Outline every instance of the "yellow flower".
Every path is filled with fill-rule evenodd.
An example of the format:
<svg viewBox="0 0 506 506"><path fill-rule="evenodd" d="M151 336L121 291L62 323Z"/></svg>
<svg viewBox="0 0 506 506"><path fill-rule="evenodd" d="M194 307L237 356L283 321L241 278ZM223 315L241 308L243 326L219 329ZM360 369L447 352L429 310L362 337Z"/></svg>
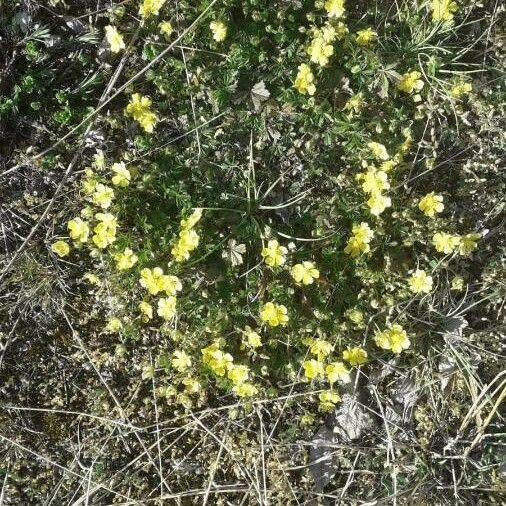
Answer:
<svg viewBox="0 0 506 506"><path fill-rule="evenodd" d="M315 63L321 66L327 65L329 61L329 57L333 55L334 49L332 45L327 43L323 36L317 36L313 38L306 50L310 58L311 62Z"/></svg>
<svg viewBox="0 0 506 506"><path fill-rule="evenodd" d="M292 277L296 283L301 283L305 285L312 284L315 279L319 278L319 271L315 267L313 262L307 261L303 261L302 263L294 265L291 270Z"/></svg>
<svg viewBox="0 0 506 506"><path fill-rule="evenodd" d="M344 250L345 253L348 254L354 258L358 257L362 254L370 252L370 247L368 243L365 243L354 236L353 236L348 239L348 242Z"/></svg>
<svg viewBox="0 0 506 506"><path fill-rule="evenodd" d="M249 346L253 347L251 348L256 348L262 346L261 337L258 333L253 330L248 326L246 326L243 332L243 333L247 340Z"/></svg>
<svg viewBox="0 0 506 506"><path fill-rule="evenodd" d="M85 169L85 176L82 181L82 187L86 194L91 194L94 192L97 181L95 174L93 170L89 168Z"/></svg>
<svg viewBox="0 0 506 506"><path fill-rule="evenodd" d="M68 222L68 227L70 238L79 242L83 243L87 242L89 235L89 227L87 223L78 217L73 219Z"/></svg>
<svg viewBox="0 0 506 506"><path fill-rule="evenodd" d="M464 285L464 279L460 276L456 276L452 279L451 284L451 290L460 291L463 289Z"/></svg>
<svg viewBox="0 0 506 506"><path fill-rule="evenodd" d="M171 319L176 313L176 303L177 299L173 295L168 297L159 299L158 304L157 314L161 317L166 320Z"/></svg>
<svg viewBox="0 0 506 506"><path fill-rule="evenodd" d="M101 286L101 282L99 278L95 274L91 273L86 273L85 275L84 273L83 279L87 280L90 284L97 286Z"/></svg>
<svg viewBox="0 0 506 506"><path fill-rule="evenodd" d="M108 186L101 183L95 184L95 189L92 198L94 204L97 205L103 209L109 208L114 198L114 190Z"/></svg>
<svg viewBox="0 0 506 506"><path fill-rule="evenodd" d="M189 368L192 364L191 358L187 355L185 351L179 350L175 350L173 354L173 358L171 362L173 368L179 372L183 372Z"/></svg>
<svg viewBox="0 0 506 506"><path fill-rule="evenodd" d="M102 249L113 243L116 239L115 234L116 234L117 222L116 218L110 213L98 213L94 216L99 222L93 229L95 233L92 238L93 242L97 247Z"/></svg>
<svg viewBox="0 0 506 506"><path fill-rule="evenodd" d="M180 245L186 249L191 252L198 246L199 242L199 237L196 231L190 229L185 229L180 231L179 236L179 241Z"/></svg>
<svg viewBox="0 0 506 506"><path fill-rule="evenodd" d="M450 91L451 95L456 98L459 98L471 92L472 90L472 84L467 82L461 82L453 85Z"/></svg>
<svg viewBox="0 0 506 506"><path fill-rule="evenodd" d="M370 198L368 199L367 204L369 206L371 214L378 216L383 212L386 208L391 206L391 200L389 197L385 196L378 192L373 193Z"/></svg>
<svg viewBox="0 0 506 506"><path fill-rule="evenodd" d="M105 27L106 39L110 47L111 52L116 53L125 48L125 44L122 36L115 27L109 25Z"/></svg>
<svg viewBox="0 0 506 506"><path fill-rule="evenodd" d="M131 173L126 167L124 161L119 163L114 163L111 168L114 173L115 173L112 178L112 183L116 186L124 187L128 186L131 179Z"/></svg>
<svg viewBox="0 0 506 506"><path fill-rule="evenodd" d="M370 228L368 224L364 222L363 221L360 225L353 226L352 231L353 235L349 239L347 245L344 250L345 253L350 255L354 258L362 254L370 251L369 243L373 237L374 233Z"/></svg>
<svg viewBox="0 0 506 506"><path fill-rule="evenodd" d="M362 187L363 191L367 193L374 194L381 193L382 190L389 189L390 185L388 181L388 176L386 172L379 170L371 166L367 172L358 174L358 179L363 180Z"/></svg>
<svg viewBox="0 0 506 506"><path fill-rule="evenodd" d="M383 144L376 142L369 142L367 145L374 157L377 159L384 161L389 159L389 155L387 151L385 146Z"/></svg>
<svg viewBox="0 0 506 506"><path fill-rule="evenodd" d="M381 332L377 332L374 337L375 342L378 347L388 350L390 350L394 353L399 354L403 350L409 348L410 344L410 341L406 333L400 325L394 324L387 329Z"/></svg>
<svg viewBox="0 0 506 506"><path fill-rule="evenodd" d="M439 213L443 211L444 207L443 200L443 196L439 195L435 195L435 192L430 192L420 199L418 206L421 211L428 217L433 217L435 213Z"/></svg>
<svg viewBox="0 0 506 506"><path fill-rule="evenodd" d="M212 32L213 38L215 41L220 42L226 39L228 29L227 27L223 22L214 20L209 25Z"/></svg>
<svg viewBox="0 0 506 506"><path fill-rule="evenodd" d="M169 296L174 296L182 289L182 285L180 281L176 276L164 274L162 269L156 266L154 269L144 268L141 271L141 276L139 283L151 293L149 294L156 295L160 292L164 292Z"/></svg>
<svg viewBox="0 0 506 506"><path fill-rule="evenodd" d="M182 286L181 282L177 276L171 275L162 275L157 281L160 291L164 291L168 295L176 296L177 292L182 291Z"/></svg>
<svg viewBox="0 0 506 506"><path fill-rule="evenodd" d="M151 305L147 302L143 301L141 301L138 306L139 310L141 314L141 318L143 322L146 322L152 319L153 315L153 309Z"/></svg>
<svg viewBox="0 0 506 506"><path fill-rule="evenodd" d="M342 353L343 360L347 361L351 366L361 365L367 362L367 351L360 347L354 347L352 348L348 347L346 351L345 349Z"/></svg>
<svg viewBox="0 0 506 506"><path fill-rule="evenodd" d="M265 322L270 326L274 327L281 326L285 326L289 319L287 312L287 308L283 305L269 302L264 304L261 310L260 314L261 320Z"/></svg>
<svg viewBox="0 0 506 506"><path fill-rule="evenodd" d="M402 75L400 80L398 84L398 89L406 93L411 94L414 92L419 92L424 87L424 83L421 79L421 73L417 71L411 71Z"/></svg>
<svg viewBox="0 0 506 506"><path fill-rule="evenodd" d="M105 166L105 156L102 150L97 150L95 154L93 156L94 162L93 160L93 165L98 169L103 169Z"/></svg>
<svg viewBox="0 0 506 506"><path fill-rule="evenodd" d="M441 252L447 254L449 254L453 252L455 248L459 245L460 241L460 236L455 236L443 232L434 234L432 242L437 252Z"/></svg>
<svg viewBox="0 0 506 506"><path fill-rule="evenodd" d="M356 41L358 45L363 47L368 45L373 42L377 39L377 32L376 32L370 28L366 28L368 29L361 30L357 32L357 34Z"/></svg>
<svg viewBox="0 0 506 506"><path fill-rule="evenodd" d="M232 390L235 393L240 397L251 397L255 396L258 392L258 390L253 384L247 383L241 383L241 384L234 386Z"/></svg>
<svg viewBox="0 0 506 506"><path fill-rule="evenodd" d="M203 362L213 370L214 374L220 376L224 376L226 372L233 362L233 357L229 353L225 353L219 349L219 345L215 342L207 347L202 349L201 352L203 356Z"/></svg>
<svg viewBox="0 0 506 506"><path fill-rule="evenodd" d="M272 267L277 266L283 265L286 261L285 254L287 253L287 249L279 244L277 240L268 240L268 246L262 249L261 255L264 259L266 264Z"/></svg>
<svg viewBox="0 0 506 506"><path fill-rule="evenodd" d="M463 256L470 255L477 247L477 240L481 239L481 234L473 232L465 235L460 238L459 247L459 254Z"/></svg>
<svg viewBox="0 0 506 506"><path fill-rule="evenodd" d="M457 11L458 7L457 3L452 0L432 0L432 20L437 22L438 21L449 21L453 19L453 14Z"/></svg>
<svg viewBox="0 0 506 506"><path fill-rule="evenodd" d="M297 74L295 79L294 86L297 90L297 91L303 95L314 95L316 88L314 82L314 75L310 68L307 64L303 63L304 64L299 65Z"/></svg>
<svg viewBox="0 0 506 506"><path fill-rule="evenodd" d="M351 380L349 371L342 362L333 362L328 364L325 369L325 373L330 383L332 384L339 380L343 383L349 383Z"/></svg>
<svg viewBox="0 0 506 506"><path fill-rule="evenodd" d="M433 285L433 281L432 277L428 275L424 270L417 269L413 275L408 278L408 283L410 290L414 293L430 293Z"/></svg>
<svg viewBox="0 0 506 506"><path fill-rule="evenodd" d="M158 117L150 109L152 103L149 97L145 97L136 92L132 96L130 101L126 108L127 114L131 115L135 121L137 121L144 130L149 133L152 133Z"/></svg>
<svg viewBox="0 0 506 506"><path fill-rule="evenodd" d="M55 253L60 257L64 257L68 255L70 251L70 248L66 241L60 240L58 240L51 245L51 250Z"/></svg>
<svg viewBox="0 0 506 506"><path fill-rule="evenodd" d="M381 170L387 173L391 171L398 163L398 161L396 160L386 160L388 161L383 161L380 166L380 170Z"/></svg>
<svg viewBox="0 0 506 506"><path fill-rule="evenodd" d="M165 0L143 0L139 8L139 13L143 18L154 15L158 15L161 8L165 2Z"/></svg>
<svg viewBox="0 0 506 506"><path fill-rule="evenodd" d="M327 390L329 391L324 391L319 393L319 400L320 402L319 407L320 411L325 412L330 412L335 408L335 404L339 402L341 399L338 393L332 390Z"/></svg>
<svg viewBox="0 0 506 506"><path fill-rule="evenodd" d="M360 112L363 107L365 103L363 96L361 92L358 93L353 95L347 100L347 101L343 109L351 112L357 114Z"/></svg>
<svg viewBox="0 0 506 506"><path fill-rule="evenodd" d="M179 242L172 248L171 253L177 262L182 262L189 259L190 254L188 250L181 246Z"/></svg>
<svg viewBox="0 0 506 506"><path fill-rule="evenodd" d="M118 271L130 269L138 260L138 258L130 248L126 248L123 252L117 253L113 256L116 261L116 268Z"/></svg>
<svg viewBox="0 0 506 506"><path fill-rule="evenodd" d="M204 211L200 208L195 208L193 212L188 218L184 219L181 220L180 224L182 229L192 229L198 222L201 218ZM197 244L198 246L198 241Z"/></svg>
<svg viewBox="0 0 506 506"><path fill-rule="evenodd" d="M366 222L363 222L359 225L357 225L352 228L352 234L356 237L361 241L365 243L369 243L372 239L374 237L374 233Z"/></svg>
<svg viewBox="0 0 506 506"><path fill-rule="evenodd" d="M190 252L194 250L198 246L199 242L199 237L197 233L192 229L185 228L179 232L179 239L175 246L172 248L171 252L174 257L178 262L182 262L190 257Z"/></svg>
<svg viewBox="0 0 506 506"><path fill-rule="evenodd" d="M309 379L313 379L319 376L324 374L324 370L323 363L319 361L314 359L303 361L302 365L304 372L305 377Z"/></svg>
<svg viewBox="0 0 506 506"><path fill-rule="evenodd" d="M192 394L198 393L202 390L202 386L200 382L196 379L195 378L187 377L182 380L182 382L185 386L185 390L190 393L194 393Z"/></svg>
<svg viewBox="0 0 506 506"><path fill-rule="evenodd" d="M105 328L106 332L113 333L117 332L123 328L123 325L121 321L117 318L111 318L108 322Z"/></svg>
<svg viewBox="0 0 506 506"><path fill-rule="evenodd" d="M159 24L159 27L160 33L168 37L173 33L173 29L172 24L168 21L164 21Z"/></svg>
<svg viewBox="0 0 506 506"><path fill-rule="evenodd" d="M329 17L338 18L342 17L345 12L345 0L326 0L324 7L327 12Z"/></svg>
<svg viewBox="0 0 506 506"><path fill-rule="evenodd" d="M227 376L232 382L235 386L243 383L247 381L249 377L249 370L247 366L243 365L235 365L233 364L228 367Z"/></svg>
<svg viewBox="0 0 506 506"><path fill-rule="evenodd" d="M318 360L321 360L329 355L332 351L334 347L331 343L325 340L321 339L316 339L311 343L310 347L310 351L312 354L317 356Z"/></svg>

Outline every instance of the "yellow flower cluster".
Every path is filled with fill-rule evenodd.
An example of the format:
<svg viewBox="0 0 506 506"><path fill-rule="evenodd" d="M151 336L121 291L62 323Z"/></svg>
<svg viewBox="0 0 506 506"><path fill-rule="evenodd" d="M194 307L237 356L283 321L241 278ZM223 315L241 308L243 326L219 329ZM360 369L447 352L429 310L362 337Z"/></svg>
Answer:
<svg viewBox="0 0 506 506"><path fill-rule="evenodd" d="M262 321L266 322L269 326L274 327L281 326L285 326L289 320L287 308L283 305L270 302L268 302L262 306L260 313L260 317Z"/></svg>
<svg viewBox="0 0 506 506"><path fill-rule="evenodd" d="M98 223L97 223L93 230L95 232L92 238L93 243L100 249L104 249L116 240L117 222L115 216L110 213L98 213L94 216Z"/></svg>
<svg viewBox="0 0 506 506"><path fill-rule="evenodd" d="M329 63L329 58L333 55L334 51L332 44L336 39L338 35L332 25L326 25L323 29L313 28L313 37L306 50L307 53L310 57L311 62L315 63L320 66L325 66Z"/></svg>
<svg viewBox="0 0 506 506"><path fill-rule="evenodd" d="M441 21L449 21L453 20L454 14L458 9L457 3L453 0L432 0L432 20L436 22Z"/></svg>
<svg viewBox="0 0 506 506"><path fill-rule="evenodd" d="M122 36L115 27L109 25L105 27L105 31L106 39L110 47L111 52L117 53L123 49L125 49L125 44Z"/></svg>
<svg viewBox="0 0 506 506"><path fill-rule="evenodd" d="M303 341L309 346L309 353L316 356L316 358L311 358L302 362L302 366L305 378L310 380L319 379L325 379L330 383L331 389L336 382L347 383L351 382L350 372L343 362L330 362L325 365L325 360L329 357L334 348L331 343L323 339L307 339ZM320 394L320 409L325 410L333 409L334 405L340 400L338 393L333 390L329 390L323 397ZM365 350L362 350L365 354L367 357Z"/></svg>
<svg viewBox="0 0 506 506"><path fill-rule="evenodd" d="M437 195L433 192L430 192L420 199L418 206L421 211L428 217L434 217L435 213L441 213L444 209L443 198L441 195Z"/></svg>
<svg viewBox="0 0 506 506"><path fill-rule="evenodd" d="M307 379L313 379L325 376L331 385L338 381L345 383L350 382L350 376L349 371L342 362L332 362L325 365L324 361L332 352L334 348L332 344L323 339L312 339L304 341L309 345L309 352L317 357L306 360L301 364L304 370L304 374Z"/></svg>
<svg viewBox="0 0 506 506"><path fill-rule="evenodd" d="M250 369L245 365L240 365L234 364L232 355L221 350L218 341L201 350L204 364L208 366L216 376L222 377L226 376L233 385L232 391L240 397L251 397L257 394L258 390L252 383L247 381L250 379Z"/></svg>
<svg viewBox="0 0 506 506"><path fill-rule="evenodd" d="M314 82L314 76L308 64L303 63L298 67L298 71L295 79L294 86L297 90L297 91L303 95L314 95L316 88Z"/></svg>
<svg viewBox="0 0 506 506"><path fill-rule="evenodd" d="M461 256L466 256L471 254L477 247L477 242L480 238L481 234L475 232L469 233L463 236L449 234L444 232L438 232L432 237L432 242L437 252L440 252L446 254L450 254L457 250Z"/></svg>
<svg viewBox="0 0 506 506"><path fill-rule="evenodd" d="M181 229L179 233L179 239L172 249L171 252L177 262L182 262L189 259L190 253L197 248L199 241L199 237L197 233L193 228L201 218L202 214L202 209L196 208L192 214L186 219L181 220Z"/></svg>
<svg viewBox="0 0 506 506"><path fill-rule="evenodd" d="M152 269L146 268L141 269L141 277L139 281L140 285L148 290L151 295L156 295L161 292L165 292L166 295L171 296L175 296L178 292L182 290L182 284L177 276L164 274L163 269L156 267Z"/></svg>
<svg viewBox="0 0 506 506"><path fill-rule="evenodd" d="M159 13L159 11L165 2L167 0L143 0L139 7L139 15L144 18L151 16L157 16Z"/></svg>
<svg viewBox="0 0 506 506"><path fill-rule="evenodd" d="M143 96L138 93L134 93L131 98L131 99L126 108L127 114L133 117L146 132L152 133L157 120L156 114L151 111L151 98Z"/></svg>
<svg viewBox="0 0 506 506"><path fill-rule="evenodd" d="M272 267L285 265L286 260L285 256L288 250L284 247L279 245L278 240L269 240L267 247L263 248L261 254L266 264Z"/></svg>
<svg viewBox="0 0 506 506"><path fill-rule="evenodd" d="M345 253L348 254L354 258L362 254L370 251L370 247L369 244L373 237L374 233L370 228L368 224L363 222L359 225L357 225L352 228L352 235L349 239L347 245L344 250Z"/></svg>
<svg viewBox="0 0 506 506"><path fill-rule="evenodd" d="M182 284L177 276L165 274L161 268L156 267L152 269L144 268L140 271L141 276L139 282L142 287L146 288L151 295L156 295L160 293L165 293L166 297L160 298L157 303L157 315L166 320L170 320L176 315L177 293L182 290ZM153 314L152 306L146 301L139 302L139 309L142 321L147 322L152 318Z"/></svg>
<svg viewBox="0 0 506 506"><path fill-rule="evenodd" d="M400 325L396 324L389 326L386 330L375 333L374 339L377 346L383 349L390 350L394 353L397 354L408 348L411 344L406 332Z"/></svg>

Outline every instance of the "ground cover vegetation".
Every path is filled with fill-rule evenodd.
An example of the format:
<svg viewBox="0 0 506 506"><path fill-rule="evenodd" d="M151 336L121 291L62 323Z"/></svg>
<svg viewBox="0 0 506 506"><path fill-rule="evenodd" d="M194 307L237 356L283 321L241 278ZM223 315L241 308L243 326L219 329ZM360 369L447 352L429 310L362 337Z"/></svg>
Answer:
<svg viewBox="0 0 506 506"><path fill-rule="evenodd" d="M504 499L504 455L501 405L506 391L502 347L504 307L504 37L501 22L505 6L493 1L209 0L0 0L0 465L0 504L143 504L273 505L384 504L500 504Z"/></svg>

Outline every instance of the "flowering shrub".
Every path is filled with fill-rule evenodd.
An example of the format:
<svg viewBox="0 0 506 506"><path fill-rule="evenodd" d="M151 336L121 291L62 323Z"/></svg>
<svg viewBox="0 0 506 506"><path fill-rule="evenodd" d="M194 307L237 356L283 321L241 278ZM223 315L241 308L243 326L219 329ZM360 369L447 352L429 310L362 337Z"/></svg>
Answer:
<svg viewBox="0 0 506 506"><path fill-rule="evenodd" d="M483 6L446 1L369 4L334 0L311 2L168 2L160 0L103 3L80 13L67 2L52 0L44 13L47 24L65 22L76 32L65 36L75 60L49 61L42 54L56 44L41 27L32 27L19 42L26 59L36 63L32 85L26 74L9 99L0 94L0 114L37 115L38 136L29 149L18 149L19 166L28 163L51 179L69 167L54 200L35 201L34 209L51 202L41 221L45 273L50 266L65 280L48 283L60 292L51 333L66 362L76 364L64 401L56 379L50 407L68 413L89 413L101 441L76 462L63 467L105 493L96 501L177 501L187 492L218 505L217 483L236 483L230 504L278 504L306 498L310 486L284 469L306 469L307 448L291 451L325 424L333 424L342 445L358 439L372 450L354 489L337 477L334 486L348 495L344 502L373 501L416 481L417 459L398 465L409 451L403 439L415 431L433 436L441 414L466 426L486 381L477 380L476 352L489 349L477 338L463 351L464 329L484 329L482 317L461 323L468 311L490 312L499 304L496 257L501 191L492 182L499 157L496 109L491 105L497 78L476 50L491 58L491 31L471 37L466 19L486 16ZM447 447L434 449L420 435L420 455L446 455ZM55 90L45 112L41 100L47 75ZM450 382L465 409L447 407ZM363 467L343 452L339 457L343 467ZM102 448L112 460L97 471ZM344 419L357 421L353 431L338 426ZM27 260L27 280L37 271ZM138 490L128 485L129 467ZM367 418L375 430L358 427ZM445 382L437 400L432 389ZM417 416L407 423L403 417L415 410ZM321 476L312 476L322 494ZM198 442L191 431L203 429ZM388 440L386 465L382 453Z"/></svg>

